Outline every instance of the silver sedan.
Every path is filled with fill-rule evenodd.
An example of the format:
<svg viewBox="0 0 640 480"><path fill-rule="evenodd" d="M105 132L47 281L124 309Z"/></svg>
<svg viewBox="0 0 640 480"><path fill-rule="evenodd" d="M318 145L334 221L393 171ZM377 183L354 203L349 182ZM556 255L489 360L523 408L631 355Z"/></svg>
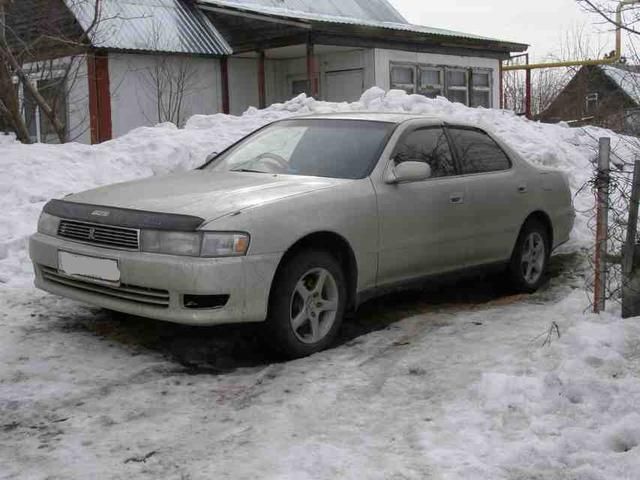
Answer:
<svg viewBox="0 0 640 480"><path fill-rule="evenodd" d="M162 320L195 325L258 322L271 345L290 357L309 355L331 345L345 314L371 297L445 275L495 266L506 271L515 290L533 292L543 283L550 252L569 238L575 216L567 181L561 172L532 166L506 144L476 126L445 122L441 119L398 114L348 114L301 117L279 121L258 130L193 171L103 187L47 203L41 216L37 233L29 240L37 287L49 292L121 312Z"/></svg>

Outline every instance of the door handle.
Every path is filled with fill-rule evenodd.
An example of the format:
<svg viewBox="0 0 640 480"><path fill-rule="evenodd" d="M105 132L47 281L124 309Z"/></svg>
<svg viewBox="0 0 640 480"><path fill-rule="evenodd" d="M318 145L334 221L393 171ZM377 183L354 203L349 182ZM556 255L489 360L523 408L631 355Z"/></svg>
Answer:
<svg viewBox="0 0 640 480"><path fill-rule="evenodd" d="M450 202L454 204L460 204L464 202L463 195L462 193L452 193L450 196Z"/></svg>
<svg viewBox="0 0 640 480"><path fill-rule="evenodd" d="M517 190L518 190L519 193L526 193L527 191L527 186L525 185L519 185Z"/></svg>

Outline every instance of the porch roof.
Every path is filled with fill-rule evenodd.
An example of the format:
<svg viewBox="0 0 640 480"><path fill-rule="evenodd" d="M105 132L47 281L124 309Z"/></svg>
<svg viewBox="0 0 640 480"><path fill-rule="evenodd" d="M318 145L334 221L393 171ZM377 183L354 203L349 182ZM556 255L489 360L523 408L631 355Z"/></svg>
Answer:
<svg viewBox="0 0 640 480"><path fill-rule="evenodd" d="M215 9L219 11L242 12L261 15L266 19L284 19L294 22L299 22L301 26L314 30L332 30L336 33L344 33L348 30L362 34L365 31L379 35L393 35L398 39L423 43L426 39L451 40L461 42L468 46L473 44L495 50L518 52L527 50L528 45L520 43L438 28L410 24L400 16L399 21L386 21L367 16L359 17L345 15L336 5L337 0L315 0L319 3L336 6L334 14L327 14L328 9L312 8L307 5L312 2L305 0L284 0L284 6L274 6L274 2L270 0L251 0L247 1L229 0L195 0L204 9ZM305 4L305 10L293 8L296 2ZM391 8L390 4L383 2ZM282 5L282 0L277 1Z"/></svg>
<svg viewBox="0 0 640 480"><path fill-rule="evenodd" d="M96 0L63 0L85 31L91 29L89 37L92 47L132 51L160 52L218 56L232 54L232 49L203 12L181 0L101 0L99 4L98 19L93 29L96 5Z"/></svg>

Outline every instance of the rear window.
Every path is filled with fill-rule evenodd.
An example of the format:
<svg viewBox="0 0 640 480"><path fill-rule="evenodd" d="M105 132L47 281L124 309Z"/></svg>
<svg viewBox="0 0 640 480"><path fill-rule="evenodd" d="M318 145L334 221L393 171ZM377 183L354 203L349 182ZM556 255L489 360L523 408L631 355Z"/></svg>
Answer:
<svg viewBox="0 0 640 480"><path fill-rule="evenodd" d="M465 174L482 173L506 170L511 167L511 162L506 154L490 136L480 130L460 128L449 128L452 141L460 162L461 173Z"/></svg>

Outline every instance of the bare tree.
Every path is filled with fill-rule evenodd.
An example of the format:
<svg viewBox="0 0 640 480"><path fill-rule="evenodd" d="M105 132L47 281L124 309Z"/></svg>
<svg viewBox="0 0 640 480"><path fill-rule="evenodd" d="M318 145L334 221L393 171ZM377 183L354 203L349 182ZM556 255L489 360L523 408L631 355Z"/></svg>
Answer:
<svg viewBox="0 0 640 480"><path fill-rule="evenodd" d="M63 15L70 15L63 2L51 2L36 0L30 4L34 11L26 18L20 10L19 0L0 0L0 114L14 130L19 140L30 144L32 136L29 126L29 114L37 111L36 119L41 118L38 127L45 125L62 143L69 140L69 128L66 101L70 90L77 80L84 64L90 36L101 20L101 0L73 0L79 4L86 2L93 8L92 20L85 29L72 28ZM17 28L11 20L21 21L23 27L29 18L26 28Z"/></svg>

